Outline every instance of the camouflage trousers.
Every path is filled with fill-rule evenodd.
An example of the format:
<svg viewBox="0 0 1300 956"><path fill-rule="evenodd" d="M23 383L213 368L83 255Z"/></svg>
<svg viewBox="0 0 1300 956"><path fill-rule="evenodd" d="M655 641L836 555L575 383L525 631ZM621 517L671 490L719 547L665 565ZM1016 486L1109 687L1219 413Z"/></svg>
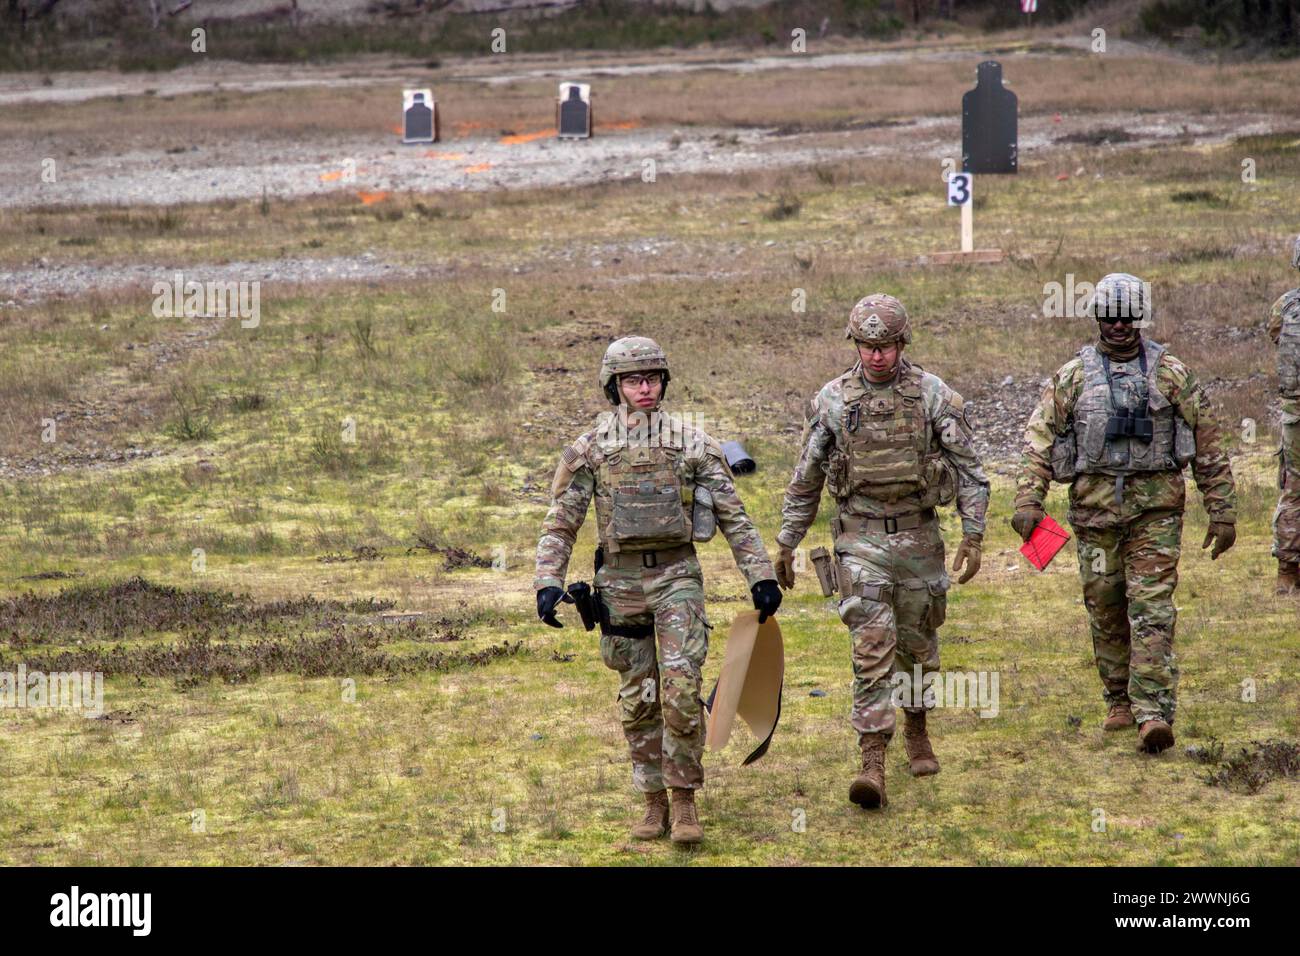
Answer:
<svg viewBox="0 0 1300 956"><path fill-rule="evenodd" d="M846 531L836 539L835 550L840 569L839 615L850 631L854 680L851 723L862 744L866 735L878 734L890 739L894 731L896 718L892 697L895 687L892 675L899 671L911 677L919 664L922 675L939 670L938 628L944 621L949 583L938 521L934 518L916 529L894 532ZM921 687L915 687L917 706L904 709L921 712Z"/></svg>
<svg viewBox="0 0 1300 956"><path fill-rule="evenodd" d="M1300 562L1300 414L1284 409L1282 418L1279 472L1279 486L1281 493L1272 521L1273 533L1272 555L1281 561L1293 563Z"/></svg>
<svg viewBox="0 0 1300 956"><path fill-rule="evenodd" d="M1176 613L1172 597L1177 584L1183 517L1181 510L1145 512L1127 524L1101 528L1074 526L1086 607L1089 615L1095 657L1108 705L1130 703L1138 724L1156 718L1174 723L1178 674L1173 647Z"/></svg>
<svg viewBox="0 0 1300 956"><path fill-rule="evenodd" d="M613 625L654 624L655 637L601 636L600 646L603 662L620 675L619 701L621 720L633 766L633 785L642 792L656 792L666 787L696 789L704 785L702 761L706 728L701 690L702 670L708 648L709 625L705 616L702 572L697 558L693 556L652 568L612 568L605 564L594 579Z"/></svg>

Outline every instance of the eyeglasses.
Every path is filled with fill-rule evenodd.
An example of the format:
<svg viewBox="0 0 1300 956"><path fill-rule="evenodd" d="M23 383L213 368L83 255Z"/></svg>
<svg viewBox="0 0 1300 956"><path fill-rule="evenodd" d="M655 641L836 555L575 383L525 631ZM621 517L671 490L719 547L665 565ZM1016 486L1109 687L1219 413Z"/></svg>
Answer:
<svg viewBox="0 0 1300 956"><path fill-rule="evenodd" d="M644 385L659 385L662 381L662 373L658 372L653 372L645 375L635 373L622 375L620 379L621 384L629 386L634 389L638 389Z"/></svg>

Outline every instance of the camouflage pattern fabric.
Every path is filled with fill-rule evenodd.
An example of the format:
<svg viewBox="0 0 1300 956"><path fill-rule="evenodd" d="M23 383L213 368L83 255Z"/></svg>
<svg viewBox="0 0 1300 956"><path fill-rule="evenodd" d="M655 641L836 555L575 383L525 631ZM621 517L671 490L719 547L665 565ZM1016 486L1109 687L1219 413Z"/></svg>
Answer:
<svg viewBox="0 0 1300 956"><path fill-rule="evenodd" d="M1278 348L1277 367L1279 393L1285 398L1293 399L1300 398L1300 289L1293 289L1282 296L1271 306L1268 329L1271 339Z"/></svg>
<svg viewBox="0 0 1300 956"><path fill-rule="evenodd" d="M646 433L637 422L637 413L622 405L615 411L602 414L596 428L582 435L563 453L552 486L552 500L538 544L534 590L550 586L563 587L572 548L591 501L595 500L598 539L608 552L618 549L608 534L614 523L614 489L600 477L609 475L607 460ZM760 536L735 490L734 479L718 441L676 415L664 414L653 418L649 433L658 445L673 445L673 465L682 484L707 489L711 496L716 520L750 589L760 580L775 580L775 573Z"/></svg>
<svg viewBox="0 0 1300 956"><path fill-rule="evenodd" d="M914 677L914 666L920 664L922 675L940 669L938 628L945 618L949 578L945 569L944 548L937 519L931 519L918 529L892 533L847 530L834 541L842 576L839 615L850 631L854 680L850 723L862 742L865 735L876 734L892 738L896 716L891 697L894 688L890 677L896 670ZM922 711L921 705L904 709Z"/></svg>
<svg viewBox="0 0 1300 956"><path fill-rule="evenodd" d="M1083 385L1073 410L1074 468L1076 472L1129 476L1141 472L1162 471L1185 466L1194 454L1194 437L1189 426L1164 398L1154 380L1164 347L1146 340L1140 344L1141 354L1130 360L1110 362L1108 377L1106 357L1093 346L1086 346L1077 353L1082 363ZM1106 437L1108 425L1117 413L1132 419L1144 419L1151 431L1146 441L1135 437ZM1069 463L1056 461L1058 467Z"/></svg>
<svg viewBox="0 0 1300 956"><path fill-rule="evenodd" d="M907 344L912 341L910 320L902 303L893 296L878 293L864 297L857 302L850 312L845 334L845 339L853 339L869 346L881 346L896 342Z"/></svg>
<svg viewBox="0 0 1300 956"><path fill-rule="evenodd" d="M1293 367L1300 364L1300 288L1285 294L1274 303L1270 312L1268 331L1274 343L1279 346L1279 390L1283 395L1281 406L1279 462L1279 500L1272 520L1273 536L1272 555L1280 561L1300 563L1300 399L1295 388L1288 391L1284 368L1287 362ZM1289 337L1285 344L1282 340L1285 325L1288 332L1294 331L1294 337ZM1289 356L1281 353L1287 345L1297 353Z"/></svg>
<svg viewBox="0 0 1300 956"><path fill-rule="evenodd" d="M1161 354L1154 380L1161 395L1194 431L1196 450L1190 465L1206 511L1214 522L1235 523L1235 487L1224 437L1204 393L1192 372L1168 351ZM1070 483L1068 520L1076 527L1104 528L1130 522L1151 510L1184 510L1186 494L1183 472L1175 469L1127 476L1121 501L1116 501L1115 477L1102 473L1080 474ZM1051 455L1055 439L1067 431L1084 386L1083 361L1076 357L1058 369L1029 419L1018 474L1015 508L1042 506L1052 474Z"/></svg>
<svg viewBox="0 0 1300 956"><path fill-rule="evenodd" d="M1279 560L1291 563L1300 563L1300 401L1284 402L1281 417L1281 439L1279 451L1279 480L1280 496L1272 520L1273 540L1272 555Z"/></svg>
<svg viewBox="0 0 1300 956"><path fill-rule="evenodd" d="M890 383L878 386L867 382L860 363L824 386L810 402L800 455L784 498L781 530L776 538L780 544L792 549L798 546L816 518L832 457L848 447L850 437L845 428L845 388L862 388L868 393L894 388L910 368L921 372L921 398L930 447L955 474L956 507L965 534L983 534L990 487L972 443L972 426L962 397L936 376L901 358L899 372ZM838 502L841 513L891 517L923 510L922 495L917 493L889 501L853 493Z"/></svg>
<svg viewBox="0 0 1300 956"><path fill-rule="evenodd" d="M710 628L705 615L703 584L698 558L692 557L653 568L601 568L594 580L608 609L611 625L654 623L658 646L657 658L655 639L602 635L599 646L604 664L619 673L620 681L618 696L621 722L633 765L633 785L642 792L655 792L666 787L698 789L704 785L702 758L706 741L701 693L702 668L707 654Z"/></svg>
<svg viewBox="0 0 1300 956"><path fill-rule="evenodd" d="M1175 612L1173 602L1186 493L1182 469L1173 469L1127 475L1122 500L1115 494L1115 477L1104 473L1078 473L1069 484L1069 520L1075 532L1095 656L1108 704L1130 701L1138 724L1157 717L1173 723L1178 676L1173 654ZM1190 465L1210 521L1235 524L1235 485L1223 437L1204 394L1191 371L1166 350L1160 356L1153 380L1161 396L1194 432L1196 448ZM1042 505L1052 473L1051 455L1055 439L1067 432L1084 386L1083 362L1077 356L1056 372L1028 422L1017 484L1016 509Z"/></svg>
<svg viewBox="0 0 1300 956"><path fill-rule="evenodd" d="M1147 512L1129 523L1105 528L1078 527L1076 539L1085 603L1089 615L1096 662L1102 680L1106 705L1130 702L1137 723L1159 718L1172 725L1175 716L1178 673L1173 648L1176 613L1173 601L1181 543L1182 512L1163 510Z"/></svg>
<svg viewBox="0 0 1300 956"><path fill-rule="evenodd" d="M861 743L867 734L892 735L895 722L890 675L895 670L911 671L918 662L924 674L939 669L938 628L944 618L949 584L938 520L932 518L916 529L894 531L845 530L833 542L842 573L840 616L850 631L854 677L851 721ZM846 395L865 393L865 403L917 381L926 449L937 456L948 469L964 534L983 535L990 487L972 443L972 426L962 398L938 377L900 358L899 373L888 383L876 385L867 381L860 363L825 385L811 401L800 455L785 494L779 543L793 549L802 541L816 517L829 470L854 438L846 430ZM885 499L854 492L852 484L827 489L835 493L839 516L891 517L917 514L933 504L933 489Z"/></svg>
<svg viewBox="0 0 1300 956"><path fill-rule="evenodd" d="M699 561L693 556L650 568L602 566L595 579L614 625L654 623L658 642L658 658L654 639L602 635L600 648L606 665L619 672L621 719L634 766L634 786L650 793L665 786L697 789L703 785L702 755L704 740L700 695L700 675L709 642ZM537 548L534 588L563 587L574 542L594 498L598 539L608 553L619 550L614 535L617 468L611 468L611 458L635 455L648 444L655 455L646 467L657 476L667 462L681 485L709 491L716 520L750 589L760 580L775 580L775 573L762 540L736 492L733 476L717 441L678 416L632 412L624 405L600 417L597 427L581 436L563 453L552 486L552 500Z"/></svg>

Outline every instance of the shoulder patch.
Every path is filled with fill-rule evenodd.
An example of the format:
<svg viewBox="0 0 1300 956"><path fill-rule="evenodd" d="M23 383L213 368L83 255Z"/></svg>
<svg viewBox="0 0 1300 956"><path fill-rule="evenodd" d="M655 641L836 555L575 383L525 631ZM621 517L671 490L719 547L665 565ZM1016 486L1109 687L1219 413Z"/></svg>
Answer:
<svg viewBox="0 0 1300 956"><path fill-rule="evenodd" d="M563 451L552 483L551 492L553 498L558 496L568 489L577 471L586 464L586 453L589 442L586 435L577 440Z"/></svg>

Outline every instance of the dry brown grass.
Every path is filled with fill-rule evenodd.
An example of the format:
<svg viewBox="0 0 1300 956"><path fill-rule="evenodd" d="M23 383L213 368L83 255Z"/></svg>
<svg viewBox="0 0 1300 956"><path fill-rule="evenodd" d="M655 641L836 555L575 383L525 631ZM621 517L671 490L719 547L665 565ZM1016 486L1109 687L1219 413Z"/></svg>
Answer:
<svg viewBox="0 0 1300 956"><path fill-rule="evenodd" d="M976 50L967 58L821 70L790 69L743 73L711 71L596 78L596 125L631 121L644 126L793 126L834 129L838 124L931 116L952 116L973 79ZM242 135L325 140L345 134L389 136L400 120L394 101L395 79L373 84L337 88L317 87L246 94L226 91L199 94L123 97L106 110L105 99L58 105L17 104L0 116L0 134L11 136L69 136L95 147L153 146L174 140L178 146L220 149ZM1300 75L1300 63L1217 64L1079 53L1002 56L1006 81L1020 98L1021 113L1139 111L1264 112L1300 116L1293 90ZM434 86L447 139L543 129L552 124L555 80L527 78L493 86L471 82L439 82L436 74L422 78Z"/></svg>

